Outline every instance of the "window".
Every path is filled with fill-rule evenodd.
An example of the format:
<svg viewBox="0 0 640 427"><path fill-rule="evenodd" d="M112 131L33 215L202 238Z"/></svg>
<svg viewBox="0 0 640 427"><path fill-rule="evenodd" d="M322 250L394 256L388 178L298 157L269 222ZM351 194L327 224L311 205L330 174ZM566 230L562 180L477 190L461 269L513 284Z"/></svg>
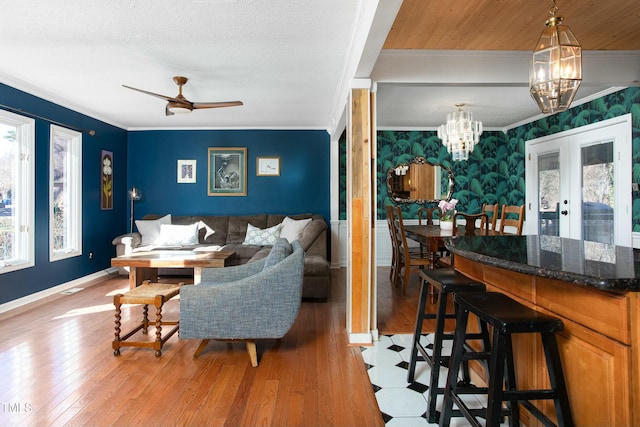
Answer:
<svg viewBox="0 0 640 427"><path fill-rule="evenodd" d="M23 116L0 110L0 273L4 273L34 266L34 193L34 141L35 129L34 120Z"/></svg>
<svg viewBox="0 0 640 427"><path fill-rule="evenodd" d="M82 193L81 188L82 174L82 139L80 133L51 124L50 155L50 200L49 219L50 241L50 260L53 261L81 255L82 203Z"/></svg>

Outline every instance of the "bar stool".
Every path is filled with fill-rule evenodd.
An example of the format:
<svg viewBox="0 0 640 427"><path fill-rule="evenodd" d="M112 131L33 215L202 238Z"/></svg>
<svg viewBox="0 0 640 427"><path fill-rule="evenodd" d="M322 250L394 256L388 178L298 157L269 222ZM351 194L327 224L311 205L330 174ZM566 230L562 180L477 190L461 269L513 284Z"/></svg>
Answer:
<svg viewBox="0 0 640 427"><path fill-rule="evenodd" d="M438 268L429 270L423 270L419 272L422 281L422 285L417 314L407 378L407 382L413 382L415 373L416 364L419 354L429 365L431 369L429 388L427 418L430 423L437 422L438 412L436 408L437 394L444 394L444 388L438 388L441 365L447 365L450 357L442 355L443 340L453 340L454 333L445 333L445 319L456 319L456 312L447 312L447 306L449 295L458 292L485 292L485 285L470 278L452 268ZM428 355L425 348L420 342L424 319L435 319L436 322L432 355ZM435 314L426 310L426 302L429 295L429 284L439 292ZM488 331L485 325L478 334L467 334L466 339L482 339L485 350L489 348L489 338ZM467 364L463 364L463 383L467 386L471 383Z"/></svg>
<svg viewBox="0 0 640 427"><path fill-rule="evenodd" d="M455 293L454 299L457 309L456 330L450 368L448 376L439 426L449 426L454 401L468 421L475 425L481 425L458 396L457 373L464 358L472 359L475 355L464 352L464 340L469 313L475 314L480 321L493 327L492 349L488 374L488 388L478 388L478 394L487 394L486 426L499 426L501 416L508 416L510 426L520 426L518 401L546 426L554 425L552 421L529 401L534 400L550 399L554 401L559 426L573 426L573 422L555 333L563 330L563 322L559 319L543 314L523 305L503 294L494 292ZM537 333L541 335L548 371L551 389L517 390L511 335L516 333ZM507 402L506 409L502 408L502 402Z"/></svg>

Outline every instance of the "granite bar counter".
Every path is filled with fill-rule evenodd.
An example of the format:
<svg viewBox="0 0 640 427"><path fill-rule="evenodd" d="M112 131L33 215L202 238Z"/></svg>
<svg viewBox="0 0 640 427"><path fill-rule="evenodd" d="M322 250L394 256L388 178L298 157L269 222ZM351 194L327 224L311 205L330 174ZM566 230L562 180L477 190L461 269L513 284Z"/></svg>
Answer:
<svg viewBox="0 0 640 427"><path fill-rule="evenodd" d="M502 292L530 307L561 319L565 326L558 338L575 425L594 426L621 426L640 425L640 252L632 248L546 236L526 236L478 236L445 238L445 245L454 255L455 268L468 276L485 283L488 291ZM518 383L528 388L544 388L548 383L543 352L538 338L521 336L514 340ZM537 407L554 419L553 403L538 401ZM523 423L530 426L538 424L523 410ZM485 376L480 365L473 368L480 381Z"/></svg>
<svg viewBox="0 0 640 427"><path fill-rule="evenodd" d="M453 253L481 263L521 273L550 278L581 285L594 287L605 290L640 291L640 251L636 249L595 242L584 241L543 235L513 236L484 236L460 237L445 240L445 245Z"/></svg>

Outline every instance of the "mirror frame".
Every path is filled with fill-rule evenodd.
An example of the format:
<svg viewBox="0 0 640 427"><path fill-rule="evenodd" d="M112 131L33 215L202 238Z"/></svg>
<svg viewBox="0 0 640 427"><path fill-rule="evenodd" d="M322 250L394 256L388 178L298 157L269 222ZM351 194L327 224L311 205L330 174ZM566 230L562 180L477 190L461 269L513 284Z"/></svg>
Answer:
<svg viewBox="0 0 640 427"><path fill-rule="evenodd" d="M450 168L438 163L432 163L421 156L417 156L408 163L403 163L399 164L395 167L389 168L387 175L387 185L388 197L396 203L414 203L418 204L437 203L441 200L449 201L452 197L454 189L454 177L451 168ZM421 199L414 199L397 197L391 190L392 186L392 178L395 174L395 168L402 166L411 166L411 164L427 164L433 166L439 166L443 171L447 172L449 181L448 193L445 199L435 199L431 200Z"/></svg>

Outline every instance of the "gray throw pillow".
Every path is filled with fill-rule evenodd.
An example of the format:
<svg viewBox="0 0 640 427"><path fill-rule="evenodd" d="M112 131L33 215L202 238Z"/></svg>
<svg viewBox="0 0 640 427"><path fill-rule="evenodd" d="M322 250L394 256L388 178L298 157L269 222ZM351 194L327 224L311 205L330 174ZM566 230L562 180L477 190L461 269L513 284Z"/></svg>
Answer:
<svg viewBox="0 0 640 427"><path fill-rule="evenodd" d="M265 259L263 270L265 270L275 265L287 257L292 254L293 250L291 245L286 238L279 238L273 246L271 250Z"/></svg>

